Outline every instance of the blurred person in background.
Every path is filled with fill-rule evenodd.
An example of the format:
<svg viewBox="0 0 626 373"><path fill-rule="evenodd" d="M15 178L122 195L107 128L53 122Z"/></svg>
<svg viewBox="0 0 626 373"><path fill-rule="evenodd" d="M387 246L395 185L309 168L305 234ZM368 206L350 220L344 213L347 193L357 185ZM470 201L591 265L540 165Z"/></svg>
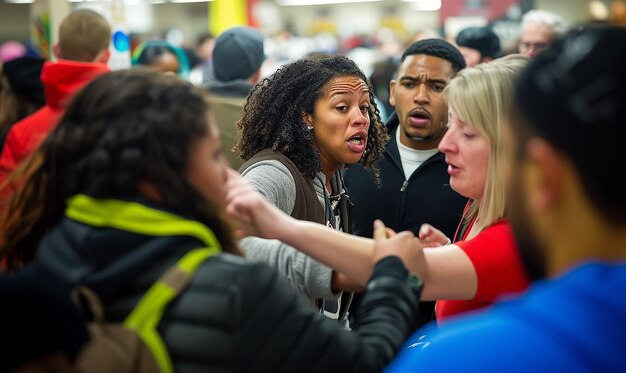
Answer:
<svg viewBox="0 0 626 373"><path fill-rule="evenodd" d="M213 75L212 66L212 56L216 41L216 37L211 33L207 32L198 36L195 47L187 54L194 57L189 59L190 61L190 81L194 84L198 85L206 82Z"/></svg>
<svg viewBox="0 0 626 373"><path fill-rule="evenodd" d="M245 104L242 118L237 124L243 133L237 147L246 163L240 168L242 176L272 204L291 216L339 231L352 232L350 195L344 185L342 172L345 165L360 162L368 171L379 157L387 137L375 102L374 93L365 75L355 62L342 55L315 54L284 65L273 74L256 85ZM348 326L348 310L353 292L344 290L361 290L362 286L297 250L279 241L248 237L240 242L248 258L268 263L286 277L295 288L312 303L315 308L328 317Z"/></svg>
<svg viewBox="0 0 626 373"><path fill-rule="evenodd" d="M490 27L467 27L459 32L456 38L455 42L459 50L465 59L467 66L472 67L480 63L487 62L499 57L501 49L499 37L495 33Z"/></svg>
<svg viewBox="0 0 626 373"><path fill-rule="evenodd" d="M386 123L392 114L394 109L390 102L390 90L389 85L394 76L398 66L392 57L388 57L374 63L372 69L370 76L370 81L373 87L378 100L377 104L381 113L381 119Z"/></svg>
<svg viewBox="0 0 626 373"><path fill-rule="evenodd" d="M260 80L261 68L265 59L263 34L253 28L244 26L238 26L226 30L217 37L212 55L212 74L203 86L208 90L215 117L220 130L222 142L227 159L233 168L238 169L244 162L233 149L239 139L236 123L241 117L246 98L256 83Z"/></svg>
<svg viewBox="0 0 626 373"><path fill-rule="evenodd" d="M37 57L24 56L16 58L4 63L0 68L0 155L8 132L13 124L35 112L45 104L45 97L44 90L40 76L45 59Z"/></svg>
<svg viewBox="0 0 626 373"><path fill-rule="evenodd" d="M531 10L522 16L521 29L521 33L519 43L519 53L531 57L535 57L543 51L550 45L564 36L568 29L568 27L561 16L552 12L541 10Z"/></svg>
<svg viewBox="0 0 626 373"><path fill-rule="evenodd" d="M176 75L185 80L189 78L189 66L186 55L182 49L173 46L167 42L162 40L148 40L138 45L132 55L132 64L154 68L160 71Z"/></svg>
<svg viewBox="0 0 626 373"><path fill-rule="evenodd" d="M58 43L54 45L53 50L59 61L47 61L43 66L41 74L41 81L44 87L46 98L45 106L12 126L8 134L0 159L0 186L5 181L8 175L44 141L49 132L53 130L72 96L95 77L109 71L107 64L110 55L109 46L111 39L111 27L105 18L92 10L80 9L72 12L63 19L58 30ZM0 194L6 196L14 187L6 187Z"/></svg>
<svg viewBox="0 0 626 373"><path fill-rule="evenodd" d="M569 35L543 52L522 73L517 82L513 112L505 127L504 145L512 157L506 163L508 174L507 210L525 267L534 283L522 297L497 303L485 312L452 320L446 325L419 331L416 336L426 334L428 339L405 350L385 372L390 373L426 371L457 372L624 372L626 337L626 196L622 183L615 182L615 173L623 169L623 140L626 136L624 97L626 93L626 49L618 46L626 46L626 30L615 27L590 27L583 31Z"/></svg>

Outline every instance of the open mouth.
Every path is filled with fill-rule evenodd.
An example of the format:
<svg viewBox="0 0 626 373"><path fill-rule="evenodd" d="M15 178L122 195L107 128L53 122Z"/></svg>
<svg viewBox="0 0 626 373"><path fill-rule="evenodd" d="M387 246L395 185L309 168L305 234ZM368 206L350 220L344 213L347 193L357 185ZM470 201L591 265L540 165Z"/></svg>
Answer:
<svg viewBox="0 0 626 373"><path fill-rule="evenodd" d="M350 150L354 152L361 153L365 150L366 145L367 141L367 133L364 131L357 132L349 138L348 138L346 142Z"/></svg>
<svg viewBox="0 0 626 373"><path fill-rule="evenodd" d="M429 120L431 117L429 113L425 111L420 109L417 109L410 112L409 115L412 118L414 118L422 121Z"/></svg>
<svg viewBox="0 0 626 373"><path fill-rule="evenodd" d="M357 145L364 145L365 143L365 137L359 134L348 139L348 142Z"/></svg>

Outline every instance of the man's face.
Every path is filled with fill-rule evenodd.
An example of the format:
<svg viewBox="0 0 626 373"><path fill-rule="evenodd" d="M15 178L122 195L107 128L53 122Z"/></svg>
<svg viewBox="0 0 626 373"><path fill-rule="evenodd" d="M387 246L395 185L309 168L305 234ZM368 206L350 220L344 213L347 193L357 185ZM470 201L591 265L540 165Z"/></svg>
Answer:
<svg viewBox="0 0 626 373"><path fill-rule="evenodd" d="M394 106L400 123L400 140L402 144L411 148L421 150L435 149L446 131L447 113L447 102L444 96L443 91L454 71L451 62L434 56L418 54L407 56L399 67L396 80L392 80L390 84L390 104Z"/></svg>
<svg viewBox="0 0 626 373"><path fill-rule="evenodd" d="M530 24L523 28L520 38L519 49L519 53L526 56L533 57L533 58L546 49L553 41L555 36L553 31L549 26L538 24Z"/></svg>
<svg viewBox="0 0 626 373"><path fill-rule="evenodd" d="M533 219L529 210L527 187L525 176L527 169L524 165L526 161L525 157L524 144L520 144L517 136L511 124L504 126L504 141L506 148L510 150L512 155L506 179L507 185L507 208L509 220L519 249L521 258L523 262L528 276L532 281L546 277L546 260L545 253L533 227Z"/></svg>

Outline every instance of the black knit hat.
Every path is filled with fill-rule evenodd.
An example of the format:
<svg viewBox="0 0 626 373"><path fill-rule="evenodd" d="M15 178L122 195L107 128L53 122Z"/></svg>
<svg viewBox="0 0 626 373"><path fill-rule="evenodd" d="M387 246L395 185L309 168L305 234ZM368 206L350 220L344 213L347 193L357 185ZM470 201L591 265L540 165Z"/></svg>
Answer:
<svg viewBox="0 0 626 373"><path fill-rule="evenodd" d="M456 44L462 47L470 48L479 51L482 57L498 58L500 51L500 40L490 27L469 27L460 31L456 38Z"/></svg>
<svg viewBox="0 0 626 373"><path fill-rule="evenodd" d="M38 57L24 56L12 60L5 63L2 68L2 74L6 76L12 91L18 95L24 97L30 101L41 105L45 105L45 100L44 89L40 79L41 71L46 60Z"/></svg>
<svg viewBox="0 0 626 373"><path fill-rule="evenodd" d="M217 80L225 82L250 78L261 66L265 59L263 35L258 31L250 27L242 26L238 26L229 29L220 34L216 40L212 55L214 76Z"/></svg>
<svg viewBox="0 0 626 373"><path fill-rule="evenodd" d="M409 55L421 54L433 56L449 61L456 72L466 67L466 63L464 58L457 48L445 40L433 38L434 39L425 39L415 42L406 49L401 58L402 62Z"/></svg>

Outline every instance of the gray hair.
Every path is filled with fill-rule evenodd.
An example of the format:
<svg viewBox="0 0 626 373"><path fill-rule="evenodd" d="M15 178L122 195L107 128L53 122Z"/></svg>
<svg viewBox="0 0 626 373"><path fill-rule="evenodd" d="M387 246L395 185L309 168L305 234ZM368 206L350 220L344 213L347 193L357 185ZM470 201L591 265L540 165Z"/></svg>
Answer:
<svg viewBox="0 0 626 373"><path fill-rule="evenodd" d="M561 38L565 35L568 30L568 26L564 20L561 16L555 13L543 10L530 10L522 16L521 27L522 29L528 25L534 24L544 25L548 27L553 31L556 38Z"/></svg>

